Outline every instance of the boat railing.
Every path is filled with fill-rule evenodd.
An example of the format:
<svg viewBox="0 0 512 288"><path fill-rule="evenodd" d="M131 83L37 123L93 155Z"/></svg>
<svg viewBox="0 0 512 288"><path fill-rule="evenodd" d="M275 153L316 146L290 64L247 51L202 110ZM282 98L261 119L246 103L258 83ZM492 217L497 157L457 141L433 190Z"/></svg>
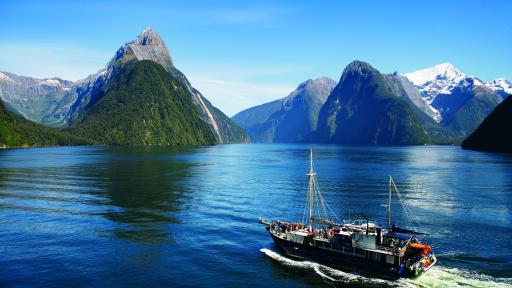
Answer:
<svg viewBox="0 0 512 288"><path fill-rule="evenodd" d="M398 247L388 247L380 245L375 246L375 247L364 245L353 244L352 247L365 250L378 250L383 251L394 254L395 255L400 255L404 253L405 252L400 250L402 249Z"/></svg>

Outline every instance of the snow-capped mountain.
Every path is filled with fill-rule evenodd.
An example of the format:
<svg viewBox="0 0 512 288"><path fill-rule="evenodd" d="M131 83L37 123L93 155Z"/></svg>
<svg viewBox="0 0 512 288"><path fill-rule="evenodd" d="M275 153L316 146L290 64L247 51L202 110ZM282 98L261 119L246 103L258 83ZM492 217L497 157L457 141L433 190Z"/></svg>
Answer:
<svg viewBox="0 0 512 288"><path fill-rule="evenodd" d="M423 99L435 113L434 120L440 122L445 118L455 112L453 108L462 106L469 98L466 94L478 87L484 90L489 89L497 93L503 99L512 93L512 87L508 81L502 78L492 81L486 83L476 77L462 72L452 64L448 63L442 63L435 66L404 74L420 91ZM446 103L451 103L447 107ZM501 99L496 100L501 102Z"/></svg>
<svg viewBox="0 0 512 288"><path fill-rule="evenodd" d="M473 77L461 72L453 65L449 63L442 63L435 66L404 74L422 93L424 98L428 103L432 103L437 95L442 94L450 94L455 87L462 84L484 85L482 81L475 77ZM468 81L467 77L473 80L474 81Z"/></svg>
<svg viewBox="0 0 512 288"><path fill-rule="evenodd" d="M504 99L510 95L512 95L512 86L511 82L506 79L502 78L498 78L498 79L485 83L485 86L495 91L496 92Z"/></svg>

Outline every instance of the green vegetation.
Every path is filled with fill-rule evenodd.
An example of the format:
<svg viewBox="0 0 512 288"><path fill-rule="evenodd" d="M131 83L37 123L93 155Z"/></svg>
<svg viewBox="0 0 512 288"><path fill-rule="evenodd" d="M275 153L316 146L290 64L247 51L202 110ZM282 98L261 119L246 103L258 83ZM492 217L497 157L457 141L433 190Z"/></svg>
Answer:
<svg viewBox="0 0 512 288"><path fill-rule="evenodd" d="M142 61L132 61L119 66L118 70L110 81L102 87L97 103L73 126L67 130L75 135L79 135L91 140L94 144L115 145L194 145L215 144L216 140L210 126L199 118L189 92L181 83L170 75L160 64L147 60Z"/></svg>
<svg viewBox="0 0 512 288"><path fill-rule="evenodd" d="M412 108L414 106L410 100L397 94L382 75L367 63L355 61L345 69L338 86L329 97L319 114L318 127L315 139L320 142L350 145L419 145L432 143L421 121Z"/></svg>
<svg viewBox="0 0 512 288"><path fill-rule="evenodd" d="M220 110L212 105L207 99L201 96L203 101L208 108L210 110L218 125L219 131L220 134L224 143L249 143L249 138L244 130L228 117ZM197 111L201 109L196 109Z"/></svg>
<svg viewBox="0 0 512 288"><path fill-rule="evenodd" d="M6 109L4 103L0 100L0 147L19 147L42 146L71 145L82 145L87 144L90 142L80 137L74 136L67 132L60 129L47 127L30 121Z"/></svg>
<svg viewBox="0 0 512 288"><path fill-rule="evenodd" d="M94 102L74 126L64 129L47 127L27 120L6 109L2 101L0 108L0 147L42 146L61 145L197 145L215 144L216 140L211 127L199 117L191 96L187 88L169 74L165 69L155 62L147 61L127 61L117 66L114 75L110 81L94 93ZM236 138L243 138L246 134L238 127L232 127L234 131L230 135Z"/></svg>

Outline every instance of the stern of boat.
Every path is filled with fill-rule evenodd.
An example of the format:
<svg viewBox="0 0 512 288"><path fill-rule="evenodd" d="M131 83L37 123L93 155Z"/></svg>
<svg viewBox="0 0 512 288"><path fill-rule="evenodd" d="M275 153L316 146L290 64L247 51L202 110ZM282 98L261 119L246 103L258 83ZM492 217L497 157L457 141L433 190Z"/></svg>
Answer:
<svg viewBox="0 0 512 288"><path fill-rule="evenodd" d="M436 264L437 260L437 259L434 254L428 254L409 266L406 272L407 275L413 277L417 277L424 273L434 266Z"/></svg>

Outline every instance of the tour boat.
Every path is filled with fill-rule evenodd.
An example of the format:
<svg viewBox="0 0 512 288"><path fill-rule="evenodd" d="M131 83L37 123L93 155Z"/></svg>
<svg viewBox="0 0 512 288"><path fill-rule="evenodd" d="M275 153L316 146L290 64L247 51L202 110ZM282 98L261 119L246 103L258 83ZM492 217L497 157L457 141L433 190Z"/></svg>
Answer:
<svg viewBox="0 0 512 288"><path fill-rule="evenodd" d="M385 228L371 222L364 215L362 220L335 221L326 216L328 211L333 211L325 201L316 183L316 175L313 165L313 153L310 149L309 160L310 168L307 174L309 186L305 213L302 222L297 222L282 220L268 221L260 217L259 222L265 226L273 240L275 247L285 255L295 258L315 261L337 269L389 279L398 279L404 277L416 277L428 270L437 262L436 258L430 246L421 242L418 238L423 234L415 231L398 227L391 223L391 203L393 190L402 199L391 175L389 179L388 202L386 206L387 224ZM320 215L321 210L325 215Z"/></svg>

